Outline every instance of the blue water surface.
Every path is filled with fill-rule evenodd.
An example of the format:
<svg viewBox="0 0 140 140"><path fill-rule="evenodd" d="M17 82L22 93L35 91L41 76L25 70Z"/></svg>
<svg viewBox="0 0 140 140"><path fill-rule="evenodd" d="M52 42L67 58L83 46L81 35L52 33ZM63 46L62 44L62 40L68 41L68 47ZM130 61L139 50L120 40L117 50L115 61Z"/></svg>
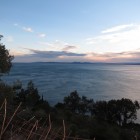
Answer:
<svg viewBox="0 0 140 140"><path fill-rule="evenodd" d="M89 98L93 98L95 100L107 100L112 99L129 98L133 100L137 100L140 101L140 65L133 65L111 64L88 64L82 63L84 64L70 63L14 63L12 68L10 74L2 77L3 80L8 82L9 84L13 84L14 81L18 80L22 81L23 87L27 87L26 86L29 80L32 80L39 91L39 94L44 96L45 99L49 101L50 104L54 104L59 101L63 101L64 96L69 95L71 91L77 90L80 96L84 95Z"/></svg>

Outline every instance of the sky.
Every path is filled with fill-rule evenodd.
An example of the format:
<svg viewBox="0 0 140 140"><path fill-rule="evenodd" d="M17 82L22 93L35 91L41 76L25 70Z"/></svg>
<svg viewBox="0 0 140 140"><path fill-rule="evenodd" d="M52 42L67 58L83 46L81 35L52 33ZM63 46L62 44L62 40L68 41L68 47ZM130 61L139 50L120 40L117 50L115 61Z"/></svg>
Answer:
<svg viewBox="0 0 140 140"><path fill-rule="evenodd" d="M140 0L0 0L0 35L4 36L1 41L15 58L13 62L140 62L140 7Z"/></svg>

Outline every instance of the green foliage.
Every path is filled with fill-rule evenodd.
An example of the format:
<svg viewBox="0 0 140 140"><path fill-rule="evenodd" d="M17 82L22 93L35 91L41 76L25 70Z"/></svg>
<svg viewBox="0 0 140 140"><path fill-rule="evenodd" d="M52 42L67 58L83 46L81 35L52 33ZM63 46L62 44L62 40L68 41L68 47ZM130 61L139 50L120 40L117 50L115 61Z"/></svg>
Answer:
<svg viewBox="0 0 140 140"><path fill-rule="evenodd" d="M0 43L0 73L1 75L5 73L9 73L10 70L12 66L11 60L12 61L14 57L9 54L9 51L4 47L6 46ZM4 37L0 35L0 42L2 37Z"/></svg>
<svg viewBox="0 0 140 140"><path fill-rule="evenodd" d="M23 88L22 87L22 82L20 80L16 80L13 84L13 89L16 90Z"/></svg>
<svg viewBox="0 0 140 140"><path fill-rule="evenodd" d="M70 96L66 97L64 97L64 103L69 110L71 110L71 111L76 113L78 110L79 106L80 98L77 92L78 91L75 91L71 93Z"/></svg>
<svg viewBox="0 0 140 140"><path fill-rule="evenodd" d="M33 108L40 100L40 95L38 93L38 89L34 87L34 83L31 81L29 81L27 85L27 89L23 89L22 87L22 83L20 81L16 81L16 84L15 82L13 87L16 91L16 97L15 99L18 105L19 102L23 102L24 105L30 107L28 108Z"/></svg>
<svg viewBox="0 0 140 140"><path fill-rule="evenodd" d="M95 116L101 120L105 120L112 123L116 123L120 125L126 125L128 123L132 122L137 118L136 115L137 111L140 107L138 102L137 101L133 102L132 100L128 99L121 98L123 99L119 100L111 100L107 102L108 101L102 101L96 102L95 107Z"/></svg>
<svg viewBox="0 0 140 140"><path fill-rule="evenodd" d="M40 110L40 109L44 110L44 112L48 114L49 113L50 113L51 108L48 102L43 100L39 100L34 106L34 110Z"/></svg>
<svg viewBox="0 0 140 140"><path fill-rule="evenodd" d="M4 101L5 97L9 103L13 103L13 99L15 95L15 94L11 86L8 85L1 81L0 82L0 104Z"/></svg>
<svg viewBox="0 0 140 140"><path fill-rule="evenodd" d="M27 84L27 88L25 89L22 88L22 84L18 79L15 83L14 81L13 89L15 90L16 94L15 98L14 99L15 103L18 104L21 102L22 102L22 106L27 109L27 108L37 117L41 116L44 117L46 113L47 114L51 112L50 111L51 108L49 104L46 100L43 99L43 95L41 100L40 98L40 94L39 96L38 90L39 89L35 88L34 83L31 81L30 80Z"/></svg>
<svg viewBox="0 0 140 140"><path fill-rule="evenodd" d="M12 61L14 57L9 54L9 52L2 43L0 43L0 75L1 77L4 73L8 73L10 70L12 66L11 60ZM0 102L3 102L6 97L7 99L7 101L11 103L13 101L14 93L13 88L10 88L12 87L6 84L0 79ZM1 38L4 36L0 35L0 42L1 40Z"/></svg>
<svg viewBox="0 0 140 140"><path fill-rule="evenodd" d="M88 113L89 114L91 110L94 105L94 103L93 99L86 99L88 98L84 96L83 95L81 99L80 97L80 101L78 109L79 107L79 113L84 115Z"/></svg>
<svg viewBox="0 0 140 140"><path fill-rule="evenodd" d="M136 101L133 102L132 100L123 98L119 100L102 101L98 101L94 102L93 99L88 99L85 96L81 97L78 95L77 91L73 91L75 92L70 93L70 95L66 97L64 97L64 103L59 103L55 105L57 116L55 119L57 118L57 122L59 121L58 118L61 120L63 119L68 122L67 123L69 126L69 131L71 132L71 136L78 136L84 138L90 138L94 139L95 138L99 140L127 140L132 140L135 136L135 131L139 132L137 135L139 136L140 134L140 125L139 125L135 128L134 120L137 118L137 111L140 107L139 103ZM133 124L133 131L131 126L129 126L130 123Z"/></svg>
<svg viewBox="0 0 140 140"><path fill-rule="evenodd" d="M70 96L64 97L64 104L58 104L56 105L62 108L62 107L69 110L74 113L86 115L84 114L90 114L95 117L99 120L102 121L106 121L110 123L113 123L121 125L125 125L129 123L134 121L137 117L137 110L140 109L140 106L138 102L136 101L133 102L132 100L123 98L120 100L101 101L94 102L93 99L87 99L87 97L83 96L81 99L78 94L76 90L69 95Z"/></svg>
<svg viewBox="0 0 140 140"><path fill-rule="evenodd" d="M64 102L56 104L54 107L50 107L49 103L40 96L37 89L32 81L29 81L25 89L23 89L21 81L17 80L11 87L1 82L0 87L0 99L4 100L4 98L8 98L9 102L15 95L14 103L19 104L19 102L22 102L22 110L17 115L22 118L27 120L35 116L36 119L40 120L43 124L46 119L46 117L49 113L51 116L51 120L56 127L62 127L62 120L65 120L66 130L70 133L69 136L74 137L79 137L87 139L108 140L133 140L135 137L140 138L140 125L133 122L137 116L137 111L140 107L139 103L137 101L133 101L129 99L125 99L105 101L98 101L94 102L93 99L89 99L84 96L80 97L76 91L72 92L68 97L64 97Z"/></svg>
<svg viewBox="0 0 140 140"><path fill-rule="evenodd" d="M26 104L27 106L32 108L34 106L38 103L40 99L40 95L38 93L38 89L34 87L34 83L31 81L29 81L27 85L27 89L25 91L26 100Z"/></svg>

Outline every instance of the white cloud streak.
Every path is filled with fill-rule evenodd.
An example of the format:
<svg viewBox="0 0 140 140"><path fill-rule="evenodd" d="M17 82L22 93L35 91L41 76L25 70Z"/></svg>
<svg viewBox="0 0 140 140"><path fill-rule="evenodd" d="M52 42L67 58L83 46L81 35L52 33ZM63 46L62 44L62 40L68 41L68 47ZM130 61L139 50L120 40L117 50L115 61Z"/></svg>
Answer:
<svg viewBox="0 0 140 140"><path fill-rule="evenodd" d="M52 43L44 42L39 42L37 43L41 46L52 47L53 47L53 44Z"/></svg>
<svg viewBox="0 0 140 140"><path fill-rule="evenodd" d="M102 31L101 33L109 33L118 32L124 30L126 30L130 28L136 26L133 24L130 24L126 25L122 25L113 27Z"/></svg>
<svg viewBox="0 0 140 140"><path fill-rule="evenodd" d="M45 38L46 36L46 34L42 33L38 35L40 38Z"/></svg>
<svg viewBox="0 0 140 140"><path fill-rule="evenodd" d="M68 43L58 40L54 40L56 41L50 43L48 42L38 42L39 46L40 45L48 47L46 48L53 51L58 51L62 50L63 51L67 51L73 49L77 48L76 47L76 46L68 44Z"/></svg>
<svg viewBox="0 0 140 140"><path fill-rule="evenodd" d="M76 46L69 45L65 45L65 47L61 49L63 50L61 51L66 51L73 50L77 48Z"/></svg>
<svg viewBox="0 0 140 140"><path fill-rule="evenodd" d="M131 24L127 25L124 25L115 27L102 31L102 33L101 35L89 38L85 41L87 41L87 46L93 47L93 51L97 53L116 52L132 51L138 49L140 46L140 41L139 36L140 38L140 25L136 25ZM127 28L130 27L132 28ZM107 34L104 34L105 33Z"/></svg>
<svg viewBox="0 0 140 140"><path fill-rule="evenodd" d="M24 31L33 33L34 32L32 28L30 27L22 27L22 28Z"/></svg>

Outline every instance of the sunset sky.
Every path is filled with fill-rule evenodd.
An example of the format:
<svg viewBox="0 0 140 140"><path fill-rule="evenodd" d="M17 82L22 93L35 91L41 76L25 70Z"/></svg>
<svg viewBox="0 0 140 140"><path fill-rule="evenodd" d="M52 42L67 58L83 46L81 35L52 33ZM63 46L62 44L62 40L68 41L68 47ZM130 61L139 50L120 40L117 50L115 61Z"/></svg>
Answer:
<svg viewBox="0 0 140 140"><path fill-rule="evenodd" d="M75 61L80 62L140 62L140 0L0 0L0 34L4 36L4 37L1 41L6 47L15 58L14 61L17 62L71 62Z"/></svg>

